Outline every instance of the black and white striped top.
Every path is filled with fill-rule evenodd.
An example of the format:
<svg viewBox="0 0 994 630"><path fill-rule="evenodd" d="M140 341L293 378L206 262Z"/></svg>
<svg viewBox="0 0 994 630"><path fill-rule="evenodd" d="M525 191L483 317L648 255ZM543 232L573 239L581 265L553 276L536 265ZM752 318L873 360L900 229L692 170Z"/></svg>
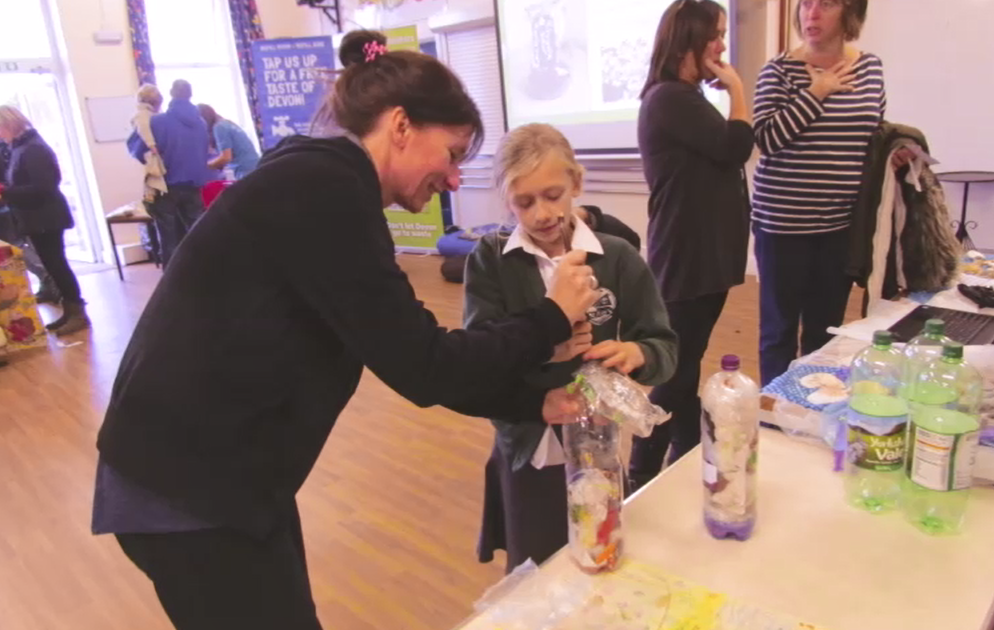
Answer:
<svg viewBox="0 0 994 630"><path fill-rule="evenodd" d="M808 90L812 82L803 61L788 58L784 53L768 63L760 73L755 96L754 128L758 145L762 155L754 176L753 220L761 230L773 233L811 234L838 231L848 227L859 190L869 142L873 133L883 119L886 103L882 62L874 55L864 52L854 65L854 92L834 93L821 102Z"/></svg>

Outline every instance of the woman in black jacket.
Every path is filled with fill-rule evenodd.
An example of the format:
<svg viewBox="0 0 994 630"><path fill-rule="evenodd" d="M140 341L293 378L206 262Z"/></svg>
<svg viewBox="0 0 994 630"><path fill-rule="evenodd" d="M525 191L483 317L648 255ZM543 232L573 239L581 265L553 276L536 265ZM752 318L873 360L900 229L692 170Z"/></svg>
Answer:
<svg viewBox="0 0 994 630"><path fill-rule="evenodd" d="M11 155L5 179L7 183L0 190L0 202L10 206L17 231L29 239L45 268L51 276L62 299L63 315L46 327L61 337L90 327L78 282L66 258L64 246L64 232L75 225L66 199L59 188L61 181L61 173L55 154L23 114L12 106L0 105L0 139L11 146Z"/></svg>
<svg viewBox="0 0 994 630"><path fill-rule="evenodd" d="M735 70L721 60L728 20L723 8L712 0L680 0L669 7L660 20L639 116L638 139L645 175L650 188L648 242L648 258L679 340L678 368L675 377L652 391L652 400L674 414L671 421L656 428L651 437L634 439L629 475L636 489L660 472L668 447L670 463L683 455L700 442L700 364L730 288L743 282L748 248L749 207L743 168L753 149L753 135L742 83ZM730 115L727 121L701 91L704 82L727 91L730 101Z"/></svg>
<svg viewBox="0 0 994 630"><path fill-rule="evenodd" d="M331 97L335 119L348 135L329 139L299 138L265 155L258 168L225 191L184 240L145 309L124 356L98 440L99 458L93 520L94 533L114 533L124 552L151 578L163 606L178 630L237 628L244 630L316 630L320 627L309 585L295 497L367 367L389 386L420 406L442 405L470 415L503 417L512 409L528 408L535 418L553 422L579 410L564 391L529 388L519 377L547 361L598 297L582 250L561 263L545 299L537 307L471 331L445 331L419 301L399 265L383 208L395 203L416 213L438 192L458 188L459 166L482 142L481 115L451 70L433 58L409 51L387 52L377 42L366 42L363 60L340 75Z"/></svg>

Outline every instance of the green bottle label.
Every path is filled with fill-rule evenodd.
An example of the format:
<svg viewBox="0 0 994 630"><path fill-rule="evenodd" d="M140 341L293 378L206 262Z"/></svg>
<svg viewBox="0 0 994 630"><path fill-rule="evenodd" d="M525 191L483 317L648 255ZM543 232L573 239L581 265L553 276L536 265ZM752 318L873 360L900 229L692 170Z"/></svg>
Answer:
<svg viewBox="0 0 994 630"><path fill-rule="evenodd" d="M848 414L848 444L847 455L850 462L858 468L881 472L890 472L900 470L904 463L907 420L907 405L897 397L874 394L853 396Z"/></svg>
<svg viewBox="0 0 994 630"><path fill-rule="evenodd" d="M908 477L916 484L927 489L942 492L967 489L972 485L972 475L979 439L979 424L968 415L949 410L926 410L927 415L922 423L912 421L909 439ZM940 425L934 420L946 420ZM952 433L965 428L966 432ZM930 428L924 428L921 424L927 424Z"/></svg>

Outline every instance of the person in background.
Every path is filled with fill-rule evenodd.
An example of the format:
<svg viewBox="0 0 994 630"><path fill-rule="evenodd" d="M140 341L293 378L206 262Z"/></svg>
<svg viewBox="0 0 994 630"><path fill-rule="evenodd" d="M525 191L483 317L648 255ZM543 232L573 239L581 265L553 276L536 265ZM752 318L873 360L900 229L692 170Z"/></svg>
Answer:
<svg viewBox="0 0 994 630"><path fill-rule="evenodd" d="M125 554L149 577L167 614L178 630L318 630L320 626L310 586L296 497L366 367L391 388L420 406L442 405L470 415L502 417L514 410L525 422L565 422L581 409L567 392L522 384L520 376L547 361L598 297L584 251L573 251L558 267L545 294L533 307L472 331L444 329L418 299L399 263L382 208L395 204L417 213L438 192L459 187L461 163L477 152L484 135L480 113L455 74L442 63L418 52L379 52L340 75L331 97L335 119L349 134L333 138L302 138L269 154L252 173L225 190L179 248L141 316L121 363L97 445L99 452L93 514L93 533L114 533Z"/></svg>
<svg viewBox="0 0 994 630"><path fill-rule="evenodd" d="M574 208L574 214L588 225L594 231L624 239L637 251L641 251L641 239L636 232L617 217L604 213L600 207L591 205L581 205Z"/></svg>
<svg viewBox="0 0 994 630"><path fill-rule="evenodd" d="M35 275L39 282L39 289L35 296L36 301L40 304L44 303L59 304L62 299L52 277L45 268L29 239L18 233L12 213L8 205L0 203L0 240L20 248L28 271ZM0 186L8 184L6 179L11 156L10 145L0 140Z"/></svg>
<svg viewBox="0 0 994 630"><path fill-rule="evenodd" d="M207 164L209 145L207 126L196 107L191 103L192 88L188 81L176 80L170 90L171 100L166 111L152 117L151 124L153 135L166 170L165 180L169 191L158 196L149 206L149 213L155 222L161 246L160 259L164 268L168 265L176 249L205 210L201 195L202 186L213 179ZM149 148L135 130L128 141L129 153L143 163Z"/></svg>
<svg viewBox="0 0 994 630"><path fill-rule="evenodd" d="M159 153L152 129L151 121L154 115L159 113L163 102L163 97L157 86L150 84L143 84L137 94L137 110L132 122L133 130L147 146L148 150L143 157L145 169L144 184L144 201L149 204L153 203L159 195L167 193L168 189L165 179L166 169Z"/></svg>
<svg viewBox="0 0 994 630"><path fill-rule="evenodd" d="M600 360L644 385L658 385L672 376L676 367L676 336L669 327L666 309L655 287L651 272L637 251L621 238L595 233L577 216L574 202L581 192L583 172L567 139L552 126L532 123L510 131L501 141L494 158L496 186L507 208L518 221L509 238L493 232L482 237L466 264L464 322L467 329L480 328L535 306L548 288L560 259L570 250L585 249L602 297L593 307L591 317L574 327L574 337L558 346L549 362L524 374L525 381L543 389L567 386L584 360ZM485 470L484 516L478 551L480 562L491 562L495 548L507 550L507 574L529 558L540 564L568 542L567 499L561 434L537 421L525 422L535 411L522 408L491 420L496 428L495 444Z"/></svg>
<svg viewBox="0 0 994 630"><path fill-rule="evenodd" d="M0 139L11 146L11 154L4 185L0 189L0 203L10 207L17 232L29 240L62 297L62 315L45 327L59 336L69 335L91 327L78 281L66 258L63 232L75 225L67 200L60 189L61 173L55 153L19 110L9 105L0 105Z"/></svg>
<svg viewBox="0 0 994 630"><path fill-rule="evenodd" d="M769 61L760 74L755 95L756 137L762 155L754 176L753 220L760 285L760 367L763 386L785 372L798 355L799 326L801 355L815 352L832 338L826 329L843 323L852 283L846 272L851 217L858 195L868 147L874 131L883 120L886 103L883 69L879 58L854 46L866 16L867 0L799 0L793 20L804 44Z"/></svg>
<svg viewBox="0 0 994 630"><path fill-rule="evenodd" d="M200 103L197 107L207 126L211 147L217 152L218 156L208 161L208 167L219 172L230 165L236 180L240 179L256 168L259 160L259 154L248 135L235 123L218 115L210 105Z"/></svg>
<svg viewBox="0 0 994 630"><path fill-rule="evenodd" d="M749 240L749 207L744 167L753 150L754 137L742 82L734 68L722 61L728 22L725 10L714 0L682 0L671 5L660 19L638 118L638 141L649 191L648 259L679 340L678 370L674 378L651 391L651 400L674 414L670 422L658 426L650 437L634 439L629 472L633 488L638 489L660 472L669 448L668 463L680 458L700 442L700 365L714 327L724 307L729 289L744 282ZM727 120L701 91L704 83L727 91L731 112Z"/></svg>

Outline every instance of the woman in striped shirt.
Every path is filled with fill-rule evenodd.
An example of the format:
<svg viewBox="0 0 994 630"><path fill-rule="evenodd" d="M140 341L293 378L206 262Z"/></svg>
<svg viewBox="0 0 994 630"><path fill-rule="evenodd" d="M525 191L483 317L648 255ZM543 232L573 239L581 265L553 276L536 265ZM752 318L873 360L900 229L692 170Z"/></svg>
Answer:
<svg viewBox="0 0 994 630"><path fill-rule="evenodd" d="M799 0L793 22L805 41L801 46L770 61L760 73L755 98L755 133L762 156L755 174L752 217L760 279L761 375L764 385L785 372L798 353L798 330L801 325L800 353L810 354L831 339L826 328L842 324L852 283L845 271L851 215L856 201L871 136L883 119L886 102L881 59L850 44L857 39L866 16L867 0Z"/></svg>

